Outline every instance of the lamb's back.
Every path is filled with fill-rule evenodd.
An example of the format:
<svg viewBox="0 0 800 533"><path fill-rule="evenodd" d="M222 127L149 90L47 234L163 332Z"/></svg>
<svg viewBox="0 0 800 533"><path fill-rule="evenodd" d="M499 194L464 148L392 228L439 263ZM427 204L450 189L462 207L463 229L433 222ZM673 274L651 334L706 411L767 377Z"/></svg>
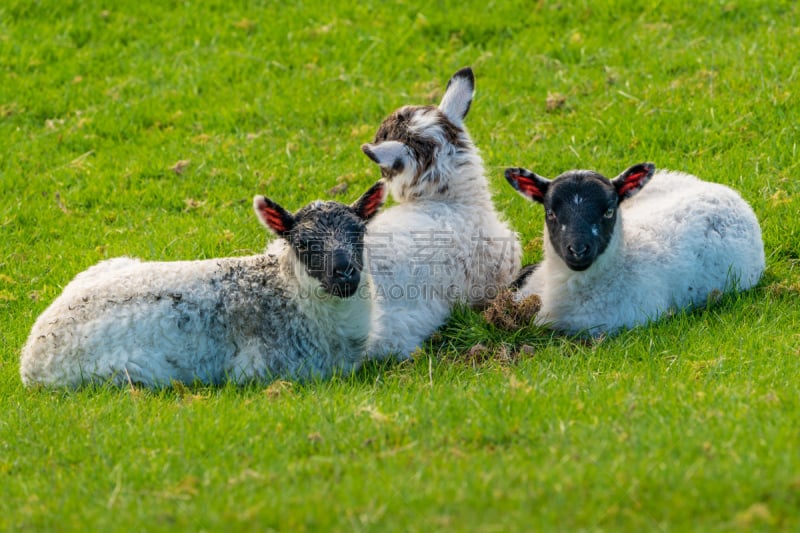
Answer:
<svg viewBox="0 0 800 533"><path fill-rule="evenodd" d="M734 284L741 290L756 284L764 269L764 253L760 227L754 211L738 192L724 185L700 180L693 176L675 171L659 171L641 193L622 205L621 214L624 218L626 262L642 265L639 269L646 278L652 269L662 272L673 293L678 294L675 304L681 306L706 298L711 290L726 290Z"/></svg>
<svg viewBox="0 0 800 533"><path fill-rule="evenodd" d="M290 332L281 313L290 312L291 304L274 280L277 266L267 258L252 257L183 262L142 262L130 259L116 259L101 263L78 275L37 320L22 353L21 374L26 383L78 385L93 378L111 378L118 384L129 380L149 384L168 384L169 380L219 382L237 371L236 357L246 355L259 361L242 363L245 367L263 374L268 372L269 346L282 343L281 336Z"/></svg>

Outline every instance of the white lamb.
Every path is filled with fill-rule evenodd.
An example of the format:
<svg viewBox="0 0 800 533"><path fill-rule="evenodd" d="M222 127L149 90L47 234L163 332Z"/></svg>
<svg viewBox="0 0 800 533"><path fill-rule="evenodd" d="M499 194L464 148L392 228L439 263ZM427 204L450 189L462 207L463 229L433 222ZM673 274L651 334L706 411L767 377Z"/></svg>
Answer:
<svg viewBox="0 0 800 533"><path fill-rule="evenodd" d="M653 164L646 163L632 166L612 181L593 171L580 170L570 171L551 181L522 168L506 169L506 179L520 194L541 204L545 207L544 261L528 272L518 296L540 295L542 306L536 321L569 334L587 334L595 336L646 323L672 311L706 304L710 296L731 290L745 290L758 282L765 268L765 259L760 227L753 211L737 192L723 185L703 181L688 174L671 171L656 171Z"/></svg>
<svg viewBox="0 0 800 533"><path fill-rule="evenodd" d="M280 377L301 379L324 378L337 371L347 372L357 367L364 358L372 311L369 275L361 275L366 222L377 212L385 196L384 185L378 182L351 206L333 202L313 202L293 215L271 200L256 195L253 205L260 221L279 236L262 255L183 262L144 262L126 257L107 260L78 275L36 322L21 355L21 376L24 384L73 387L90 382L136 383L148 386L167 386L173 381L219 383L228 380L239 382Z"/></svg>
<svg viewBox="0 0 800 533"><path fill-rule="evenodd" d="M379 359L393 356L404 360L448 318L453 307L460 302L479 307L489 302L512 281L520 266L521 250L517 236L499 216L494 207L480 156L462 122L470 108L474 92L474 76L471 68L463 68L452 76L439 106L404 106L387 117L378 130L373 143L361 146L364 153L378 165L397 204L381 213L371 222L367 248L376 297L375 318L368 348L369 356Z"/></svg>

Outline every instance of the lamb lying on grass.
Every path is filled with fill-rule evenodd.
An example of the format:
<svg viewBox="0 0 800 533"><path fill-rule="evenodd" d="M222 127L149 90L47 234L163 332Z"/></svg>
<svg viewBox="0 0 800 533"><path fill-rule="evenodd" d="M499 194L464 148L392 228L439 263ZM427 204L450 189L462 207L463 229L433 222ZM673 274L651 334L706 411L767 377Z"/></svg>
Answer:
<svg viewBox="0 0 800 533"><path fill-rule="evenodd" d="M569 171L551 181L522 168L506 169L506 179L521 194L545 207L544 260L528 275L519 292L519 298L532 294L540 295L542 306L536 321L567 333L597 335L643 324L673 310L706 304L708 298L723 291L748 289L758 282L766 266L760 228L754 212L738 193L722 185L706 182L687 174L670 171L655 171L654 165L646 163L631 167L611 181L594 171L581 170Z"/></svg>
<svg viewBox="0 0 800 533"><path fill-rule="evenodd" d="M90 382L136 383L151 386L169 385L172 381L218 383L228 380L243 382L255 379L290 378L302 379L325 378L337 371L348 372L363 361L372 313L368 275L362 275L363 243L367 221L374 216L385 198L384 184L378 182L350 207L336 202L314 202L292 215L272 200L256 195L253 206L260 221L279 236L262 255L183 262L144 262L126 257L107 260L78 275L36 322L21 355L21 376L25 385L76 386Z"/></svg>
<svg viewBox="0 0 800 533"><path fill-rule="evenodd" d="M453 307L459 303L483 307L511 282L520 265L521 251L517 236L500 217L494 208L481 158L462 122L470 108L474 91L474 76L471 69L465 67L452 76L439 106L404 106L387 117L378 130L373 143L361 146L364 153L378 165L397 204L378 215L370 225L367 248L376 295L376 313L368 349L369 355L378 359L393 356L404 360L448 318Z"/></svg>

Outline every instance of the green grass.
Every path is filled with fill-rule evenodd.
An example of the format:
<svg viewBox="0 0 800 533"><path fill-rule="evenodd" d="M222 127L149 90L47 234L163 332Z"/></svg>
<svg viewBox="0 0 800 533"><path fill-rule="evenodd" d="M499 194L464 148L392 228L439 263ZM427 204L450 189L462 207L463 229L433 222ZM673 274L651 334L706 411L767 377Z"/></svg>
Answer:
<svg viewBox="0 0 800 533"><path fill-rule="evenodd" d="M72 2L7 0L0 5L0 497L0 530L235 530L512 530L715 531L800 529L800 318L798 140L800 136L800 8L792 1L734 1L410 2ZM473 65L479 89L466 123L485 158L497 204L521 234L529 262L540 258L542 214L503 184L502 168L520 164L548 177L579 166L612 175L641 160L685 171L740 189L762 222L769 268L760 286L705 310L688 313L593 344L577 343L534 328L507 335L486 325L476 313L460 310L413 363L367 367L358 374L320 383L150 391L92 388L76 392L24 390L18 376L18 355L35 319L75 274L104 258L127 254L153 260L174 260L255 253L267 239L249 208L252 195L264 193L294 209L343 182L350 187L339 199L353 200L379 176L360 151L386 114L402 104L437 102L449 75L464 65ZM465 355L478 342L495 354L481 359ZM182 173L171 170L178 161L189 161Z"/></svg>

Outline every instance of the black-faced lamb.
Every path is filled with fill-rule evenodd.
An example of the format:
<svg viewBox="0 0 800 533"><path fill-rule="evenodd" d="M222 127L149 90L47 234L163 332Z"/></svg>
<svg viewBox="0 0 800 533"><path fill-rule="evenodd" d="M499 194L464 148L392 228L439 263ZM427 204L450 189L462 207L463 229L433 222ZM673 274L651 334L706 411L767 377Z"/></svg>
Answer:
<svg viewBox="0 0 800 533"><path fill-rule="evenodd" d="M723 185L703 181L694 176L674 171L656 171L652 163L634 165L611 180L593 171L572 170L551 181L522 168L507 168L505 175L509 183L522 195L543 205L545 210L544 259L535 269L531 269L519 292L520 298L534 293L540 296L542 306L536 321L567 333L596 336L643 324L672 311L703 305L711 298L726 291L748 289L758 282L765 268L765 258L760 228L753 210L737 192Z"/></svg>
<svg viewBox="0 0 800 533"><path fill-rule="evenodd" d="M363 152L378 165L396 204L378 215L371 224L367 248L376 297L375 318L368 348L369 355L378 359L390 356L405 359L448 318L453 307L459 303L482 307L511 282L520 265L521 251L517 236L500 217L494 207L481 158L463 124L473 98L475 82L472 69L464 68L452 75L439 106L404 106L389 115L380 126L373 142L362 146Z"/></svg>
<svg viewBox="0 0 800 533"><path fill-rule="evenodd" d="M254 197L254 209L260 221L278 236L263 255L176 262L146 262L124 257L104 261L78 275L36 321L21 355L21 376L24 384L73 387L92 382L134 383L149 386L169 386L172 381L218 383L284 378L305 380L353 370L363 361L372 313L369 276L362 272L365 224L376 214L385 197L385 187L379 181L352 205L317 201L292 214L273 201L262 196Z"/></svg>

